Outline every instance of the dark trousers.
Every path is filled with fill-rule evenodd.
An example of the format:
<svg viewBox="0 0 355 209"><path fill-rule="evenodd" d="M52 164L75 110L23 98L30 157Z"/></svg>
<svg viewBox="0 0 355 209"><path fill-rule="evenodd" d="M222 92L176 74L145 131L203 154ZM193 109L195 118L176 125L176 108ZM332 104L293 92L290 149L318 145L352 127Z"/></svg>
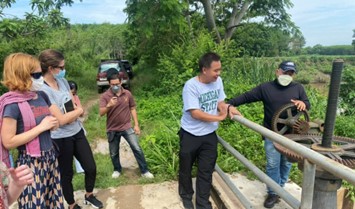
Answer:
<svg viewBox="0 0 355 209"><path fill-rule="evenodd" d="M179 194L182 199L187 200L191 200L194 193L192 183L192 178L191 174L193 163L197 160L198 171L196 181L196 209L213 209L209 200L211 187L212 183L212 173L213 173L217 157L217 143L218 141L216 133L214 132L210 134L202 136L195 136L189 133L182 129L181 128L179 133L180 141L179 164Z"/></svg>
<svg viewBox="0 0 355 209"><path fill-rule="evenodd" d="M61 176L61 181L64 197L68 204L72 204L75 202L74 198L72 181L73 175L73 157L75 156L78 161L79 161L85 172L85 186L86 192L92 192L94 188L96 177L96 166L90 146L84 133L83 129L73 136L59 139L54 139L54 142L58 145L59 151L59 155L58 159Z"/></svg>

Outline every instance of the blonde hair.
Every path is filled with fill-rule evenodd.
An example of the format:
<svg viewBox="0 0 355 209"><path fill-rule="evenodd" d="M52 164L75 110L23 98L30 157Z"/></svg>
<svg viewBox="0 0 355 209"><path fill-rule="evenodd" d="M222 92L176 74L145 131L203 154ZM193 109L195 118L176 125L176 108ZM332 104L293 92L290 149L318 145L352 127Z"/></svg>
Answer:
<svg viewBox="0 0 355 209"><path fill-rule="evenodd" d="M40 63L39 63L38 59L28 54L22 53L14 53L7 56L4 63L3 77L3 81L1 83L11 91L19 91L23 92L25 91L29 91L32 85L31 75L30 74L40 67Z"/></svg>

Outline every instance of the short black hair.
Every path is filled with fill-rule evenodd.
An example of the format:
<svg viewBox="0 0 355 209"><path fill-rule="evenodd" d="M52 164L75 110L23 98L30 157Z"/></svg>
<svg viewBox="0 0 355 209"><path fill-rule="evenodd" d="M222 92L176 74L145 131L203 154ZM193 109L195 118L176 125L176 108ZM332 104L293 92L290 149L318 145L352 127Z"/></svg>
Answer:
<svg viewBox="0 0 355 209"><path fill-rule="evenodd" d="M74 90L73 89L77 91L78 90L78 86L77 86L76 82L75 82L71 80L69 80L68 83L70 87L70 90Z"/></svg>
<svg viewBox="0 0 355 209"><path fill-rule="evenodd" d="M118 73L115 73L110 75L107 77L108 82L110 83L111 80L116 80L116 79L120 80L121 83L121 78Z"/></svg>
<svg viewBox="0 0 355 209"><path fill-rule="evenodd" d="M215 61L220 61L220 56L216 53L212 52L208 52L204 54L199 60L199 69L201 73L203 68L208 68L210 67L212 62Z"/></svg>
<svg viewBox="0 0 355 209"><path fill-rule="evenodd" d="M110 83L111 80L118 79L121 81L121 78L119 76L119 71L115 68L109 68L106 72L108 82Z"/></svg>

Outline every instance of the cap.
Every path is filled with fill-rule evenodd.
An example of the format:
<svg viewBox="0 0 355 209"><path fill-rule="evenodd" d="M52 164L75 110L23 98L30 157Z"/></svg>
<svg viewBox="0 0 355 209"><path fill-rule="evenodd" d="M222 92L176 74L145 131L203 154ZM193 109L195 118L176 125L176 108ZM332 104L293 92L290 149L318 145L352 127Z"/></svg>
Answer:
<svg viewBox="0 0 355 209"><path fill-rule="evenodd" d="M279 66L279 68L283 70L285 72L292 70L293 71L296 73L297 72L296 70L296 66L294 62L290 61L286 61L282 62Z"/></svg>

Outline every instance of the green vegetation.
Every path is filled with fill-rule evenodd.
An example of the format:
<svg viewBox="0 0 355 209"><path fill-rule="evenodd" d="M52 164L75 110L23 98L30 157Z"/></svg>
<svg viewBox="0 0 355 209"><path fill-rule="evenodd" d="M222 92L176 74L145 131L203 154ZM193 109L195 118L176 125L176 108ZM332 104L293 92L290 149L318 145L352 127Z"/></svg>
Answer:
<svg viewBox="0 0 355 209"><path fill-rule="evenodd" d="M15 52L23 52L35 55L47 48L54 48L64 52L66 59L67 78L76 81L79 86L79 95L83 103L96 96L96 71L100 59L109 58L127 58L135 65L133 69L135 76L132 83L132 90L138 106L138 112L142 133L140 140L150 167L155 176L154 182L177 179L179 140L176 134L179 128L182 106L181 91L186 80L196 75L197 60L205 51L215 51L222 56L224 87L229 99L254 87L260 83L273 79L275 69L282 60L292 60L297 63L298 71L297 80L307 85L307 92L313 107L310 113L312 119L325 118L326 94L311 86L315 83L328 83L333 59L342 58L345 62L341 95L341 106L347 110L346 114L337 117L335 131L337 135L355 138L354 131L354 91L355 59L350 52L342 53L349 47L341 47L343 52L336 47L323 47L319 46L303 49L304 39L290 19L285 9L291 6L291 2L287 0L255 1L252 7L248 7L252 1L239 1L240 5L235 8L240 17L236 17L232 5L237 1L213 1L214 15L207 15L211 1L185 1L181 3L172 0L160 1L141 1L131 0L127 1L128 24L120 25L105 24L97 25L67 25L65 18L54 21L56 28L52 29L46 24L52 10L73 3L69 0L57 1L60 6L54 7L53 1L45 1L50 5L42 5L38 19L33 17L31 22L15 19L3 19L0 12L0 56L2 61L8 54ZM264 170L265 160L262 140L260 135L230 120L225 120L219 125L218 134L260 168ZM123 177L118 180L111 180L112 167L109 155L94 154L98 166L97 187L104 188L131 183L130 179ZM106 139L105 128L105 117L98 117L98 108L96 104L91 110L85 124L90 142L94 145L97 139ZM225 172L248 172L245 168L223 149L219 147L218 163ZM261 103L240 106L240 110L247 119L262 124L263 111ZM247 23L250 17L265 17L264 21L257 24L240 24L243 19ZM83 175L75 175L74 184L76 189L83 189ZM294 168L290 178L298 184L301 180L301 172ZM0 6L10 6L12 1L5 1ZM22 31L32 31L31 35L23 36ZM138 183L146 183L152 181L140 179ZM238 10L244 7L251 8L247 11ZM0 85L0 93L7 91ZM320 54L335 54L334 56L324 56ZM324 52L333 49L333 53ZM3 63L0 63L1 72ZM40 30L34 30L40 26Z"/></svg>

